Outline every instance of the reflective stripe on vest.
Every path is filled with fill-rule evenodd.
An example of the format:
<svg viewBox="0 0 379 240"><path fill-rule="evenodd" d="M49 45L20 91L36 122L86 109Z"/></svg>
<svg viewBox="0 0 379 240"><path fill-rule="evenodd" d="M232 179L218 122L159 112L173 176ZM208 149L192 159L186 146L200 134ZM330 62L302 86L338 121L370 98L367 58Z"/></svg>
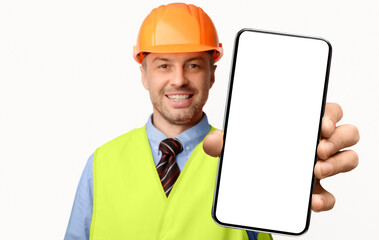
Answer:
<svg viewBox="0 0 379 240"><path fill-rule="evenodd" d="M241 240L248 240L246 231L220 227L212 219L211 212L217 167L217 158L211 157L204 153L201 143L197 145L175 184L168 198L166 196L161 185L152 156L146 132L146 128L142 127L125 134L107 143L95 151L93 163L93 213L90 232L90 240L122 240L129 239L136 240L141 239L175 240L179 239L184 240L222 240L226 239ZM211 131L216 130L211 126Z"/></svg>

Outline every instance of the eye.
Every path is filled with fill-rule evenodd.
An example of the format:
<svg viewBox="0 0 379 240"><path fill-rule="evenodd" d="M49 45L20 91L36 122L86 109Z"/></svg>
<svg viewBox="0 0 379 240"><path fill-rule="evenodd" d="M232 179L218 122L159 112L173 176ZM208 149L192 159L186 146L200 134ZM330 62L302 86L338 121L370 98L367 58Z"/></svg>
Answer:
<svg viewBox="0 0 379 240"><path fill-rule="evenodd" d="M189 68L199 68L200 66L196 64L189 64Z"/></svg>
<svg viewBox="0 0 379 240"><path fill-rule="evenodd" d="M168 65L167 64L163 64L159 66L159 68L163 68L164 69L168 68Z"/></svg>

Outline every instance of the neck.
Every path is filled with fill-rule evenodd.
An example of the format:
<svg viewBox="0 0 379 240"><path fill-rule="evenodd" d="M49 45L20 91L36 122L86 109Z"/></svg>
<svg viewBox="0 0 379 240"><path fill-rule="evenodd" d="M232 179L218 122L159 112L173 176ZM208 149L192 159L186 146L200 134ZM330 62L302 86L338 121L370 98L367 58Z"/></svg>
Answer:
<svg viewBox="0 0 379 240"><path fill-rule="evenodd" d="M198 117L192 121L188 122L190 123L180 124L170 123L159 114L155 114L155 111L153 114L152 122L155 127L163 133L169 138L174 138L181 134L181 133L194 126L201 121L203 117L203 113Z"/></svg>

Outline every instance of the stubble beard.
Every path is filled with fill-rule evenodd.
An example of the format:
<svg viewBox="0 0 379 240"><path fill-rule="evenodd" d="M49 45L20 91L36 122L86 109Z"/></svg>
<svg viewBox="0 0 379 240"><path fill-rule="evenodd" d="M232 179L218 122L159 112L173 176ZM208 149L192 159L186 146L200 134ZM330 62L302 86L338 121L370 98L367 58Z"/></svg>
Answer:
<svg viewBox="0 0 379 240"><path fill-rule="evenodd" d="M150 94L150 98L155 112L156 111L169 123L175 125L194 125L202 119L203 112L203 108L208 98L208 93L201 95L199 100L194 100L197 101L193 103L188 110L178 113L174 113L168 108L171 108L163 103L163 99L159 101L159 98L166 98L164 91L161 91L159 97L156 97Z"/></svg>

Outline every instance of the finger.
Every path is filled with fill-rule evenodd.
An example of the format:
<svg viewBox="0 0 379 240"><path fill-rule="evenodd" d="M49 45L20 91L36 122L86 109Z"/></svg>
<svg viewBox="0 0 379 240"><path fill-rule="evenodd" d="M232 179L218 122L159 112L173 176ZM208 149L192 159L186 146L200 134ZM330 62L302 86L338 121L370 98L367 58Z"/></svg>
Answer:
<svg viewBox="0 0 379 240"><path fill-rule="evenodd" d="M324 115L322 122L321 131L321 136L324 138L329 138L333 133L335 129L335 127L338 121L340 121L343 115L343 113L342 109L339 104L335 103L326 103Z"/></svg>
<svg viewBox="0 0 379 240"><path fill-rule="evenodd" d="M203 148L205 152L206 153L211 156L215 157L219 157L221 154L222 149L223 145L223 131L219 130L215 130L207 135L208 136L204 139Z"/></svg>
<svg viewBox="0 0 379 240"><path fill-rule="evenodd" d="M350 171L355 168L356 168L359 162L358 154L355 151L351 150L347 150L338 153L323 161L317 161L314 171L315 176L319 179L321 179L338 174L339 173Z"/></svg>
<svg viewBox="0 0 379 240"><path fill-rule="evenodd" d="M332 194L327 191L320 185L319 181L317 181L312 198L311 209L316 212L326 211L331 209L334 207L336 199L335 198Z"/></svg>
<svg viewBox="0 0 379 240"><path fill-rule="evenodd" d="M317 154L320 159L326 159L330 156L334 154L344 148L349 147L357 143L358 142L360 137L358 129L353 125L349 124L345 124L337 127L330 138L321 140L317 148Z"/></svg>

